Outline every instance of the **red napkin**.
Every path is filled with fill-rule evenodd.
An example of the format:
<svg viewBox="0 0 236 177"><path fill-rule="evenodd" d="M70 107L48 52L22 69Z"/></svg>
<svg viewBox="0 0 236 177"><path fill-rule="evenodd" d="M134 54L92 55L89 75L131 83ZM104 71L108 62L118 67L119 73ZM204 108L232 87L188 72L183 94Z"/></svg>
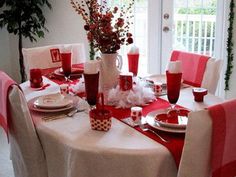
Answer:
<svg viewBox="0 0 236 177"><path fill-rule="evenodd" d="M225 103L213 106L208 108L210 115L212 119L212 124L213 128L212 135L212 157L211 161L212 165L212 177L232 177L236 176L236 142L235 138L236 134L236 100L232 100L232 101L225 102Z"/></svg>
<svg viewBox="0 0 236 177"><path fill-rule="evenodd" d="M191 53L180 51L173 51L172 54L171 59L169 60L174 61L179 60L182 62L182 66L183 76L184 83L197 87L200 87L203 79L204 74L206 67L207 62L210 57L202 55Z"/></svg>
<svg viewBox="0 0 236 177"><path fill-rule="evenodd" d="M9 116L8 111L8 92L11 86L17 83L11 79L8 75L1 71L0 72L0 96L1 94L0 101L0 124L3 128L5 131L7 135L8 133L8 120Z"/></svg>

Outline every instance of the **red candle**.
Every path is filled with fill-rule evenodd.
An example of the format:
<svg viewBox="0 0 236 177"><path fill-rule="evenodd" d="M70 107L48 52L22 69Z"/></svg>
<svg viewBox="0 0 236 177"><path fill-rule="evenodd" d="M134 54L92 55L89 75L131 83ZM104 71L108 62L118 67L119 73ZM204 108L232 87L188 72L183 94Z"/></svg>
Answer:
<svg viewBox="0 0 236 177"><path fill-rule="evenodd" d="M33 88L38 88L42 87L43 83L42 74L40 69L30 69L30 86Z"/></svg>

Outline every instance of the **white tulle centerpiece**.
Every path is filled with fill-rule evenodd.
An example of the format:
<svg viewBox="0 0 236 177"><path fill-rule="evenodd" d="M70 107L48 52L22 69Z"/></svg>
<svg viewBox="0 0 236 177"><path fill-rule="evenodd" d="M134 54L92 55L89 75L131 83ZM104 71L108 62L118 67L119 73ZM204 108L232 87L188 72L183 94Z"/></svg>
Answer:
<svg viewBox="0 0 236 177"><path fill-rule="evenodd" d="M134 78L134 83L133 88L132 90L124 91L120 90L120 86L119 85L109 91L108 96L108 105L111 105L116 107L117 108L129 108L137 105L142 106L155 100L156 98L152 89L153 88L147 87L147 82L138 78Z"/></svg>

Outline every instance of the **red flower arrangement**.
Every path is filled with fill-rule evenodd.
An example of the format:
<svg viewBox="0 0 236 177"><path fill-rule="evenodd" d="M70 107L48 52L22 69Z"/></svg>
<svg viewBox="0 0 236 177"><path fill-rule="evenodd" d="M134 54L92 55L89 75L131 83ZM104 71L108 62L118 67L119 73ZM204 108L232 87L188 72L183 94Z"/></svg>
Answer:
<svg viewBox="0 0 236 177"><path fill-rule="evenodd" d="M96 51L100 50L103 53L114 53L118 51L123 44L130 45L133 41L132 35L129 31L130 24L129 19L133 17L126 14L131 14L133 5L135 0L131 0L126 9L123 5L119 11L118 7L111 8L107 7L107 3L106 0L103 0L103 5L99 4L96 0L82 0L80 3L76 1L72 0L71 1L72 6L78 14L82 16L82 17L85 22L84 28L87 33L87 39L89 40L90 44Z"/></svg>

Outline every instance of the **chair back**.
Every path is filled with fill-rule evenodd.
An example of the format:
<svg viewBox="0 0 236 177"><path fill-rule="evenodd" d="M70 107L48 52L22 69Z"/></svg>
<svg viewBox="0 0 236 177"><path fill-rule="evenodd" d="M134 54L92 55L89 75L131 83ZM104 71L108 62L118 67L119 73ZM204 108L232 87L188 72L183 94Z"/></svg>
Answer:
<svg viewBox="0 0 236 177"><path fill-rule="evenodd" d="M31 115L28 108L26 100L22 92L17 85L13 85L11 90L10 90L8 98L9 98L9 108L11 120L10 118L9 123L9 138L11 150L10 152L14 170L15 176L20 177L48 177L47 170L47 166L45 157L41 142L40 141L38 136L31 118Z"/></svg>
<svg viewBox="0 0 236 177"><path fill-rule="evenodd" d="M236 131L236 109L236 99L212 106L205 110L190 113L185 137L185 141L182 155L181 159L178 173L178 177L189 177L187 176L196 177L231 177L236 176L236 151L235 153L236 145L235 139Z"/></svg>
<svg viewBox="0 0 236 177"><path fill-rule="evenodd" d="M202 87L207 88L210 93L215 94L215 93L218 83L222 66L222 60L218 60L211 58L208 56L193 53L181 51L174 50L172 53L171 58L170 60L173 61L180 60L182 63L183 77L184 83L197 87Z"/></svg>
<svg viewBox="0 0 236 177"><path fill-rule="evenodd" d="M211 144L212 126L212 122L209 114L207 110L200 110L202 111L193 112L189 114L189 118L186 132L184 146L181 158L179 167L178 176L176 177L210 177L210 172Z"/></svg>
<svg viewBox="0 0 236 177"><path fill-rule="evenodd" d="M182 62L182 67L183 77L184 83L186 83L193 86L200 87L201 85L205 70L207 62L209 58L208 56L200 55L198 54L181 51L174 50L172 53L170 61L176 61L178 60Z"/></svg>
<svg viewBox="0 0 236 177"><path fill-rule="evenodd" d="M80 43L75 43L73 44L61 44L44 46L40 47L28 48L24 48L22 49L24 60L25 68L27 77L29 78L29 70L32 68L37 68L44 69L60 67L61 65L60 57L56 51L54 54L55 49L57 49L62 50L60 49L71 47L72 49L72 64L77 64L86 62L85 61L85 53L84 44Z"/></svg>

